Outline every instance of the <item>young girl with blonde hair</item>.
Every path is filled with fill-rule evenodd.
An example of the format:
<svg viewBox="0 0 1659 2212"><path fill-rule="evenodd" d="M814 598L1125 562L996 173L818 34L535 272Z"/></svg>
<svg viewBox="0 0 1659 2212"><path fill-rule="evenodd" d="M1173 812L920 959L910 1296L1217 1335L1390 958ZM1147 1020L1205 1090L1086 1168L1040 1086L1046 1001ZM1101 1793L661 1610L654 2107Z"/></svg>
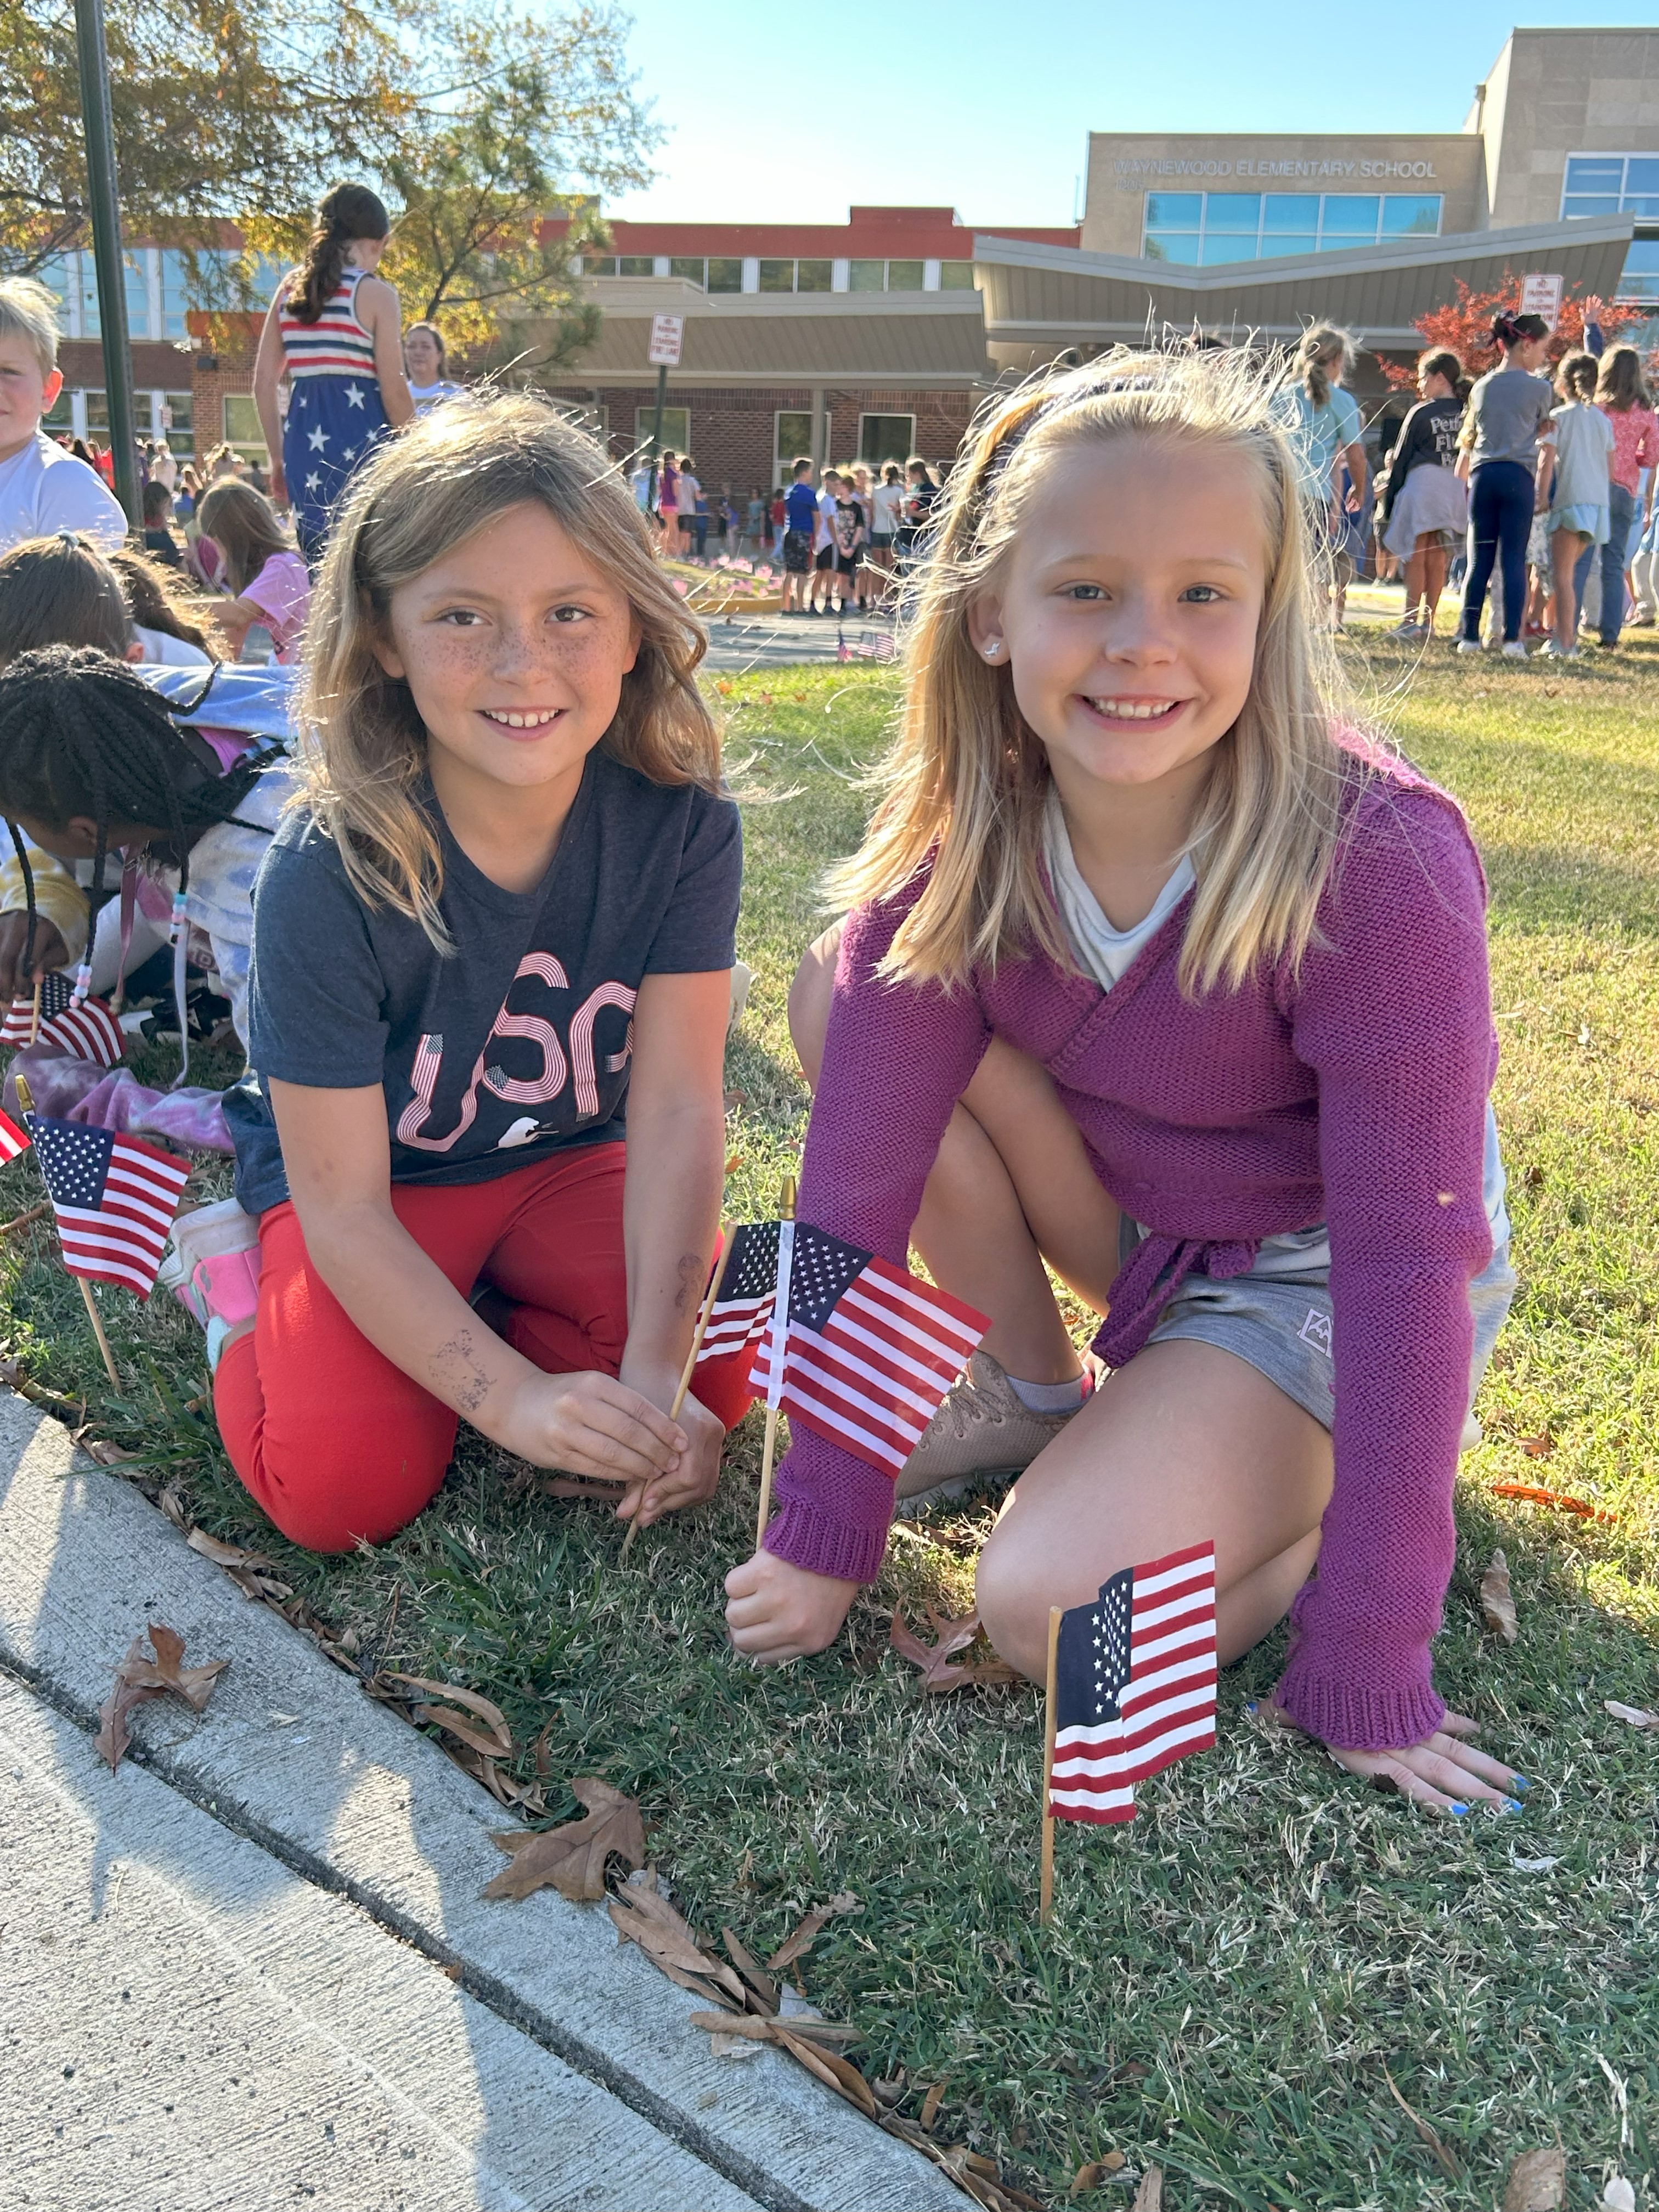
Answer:
<svg viewBox="0 0 1659 2212"><path fill-rule="evenodd" d="M899 1481L911 1493L966 1467L1029 1464L978 1561L978 1607L1000 1652L1040 1679L1049 1607L1079 1605L1117 1570L1200 1540L1216 1545L1221 1656L1236 1659L1291 1608L1297 1633L1279 1698L1347 1766L1456 1812L1519 1787L1434 1692L1429 1655L1453 1560L1452 1479L1471 1400L1513 1288L1488 1092L1493 1067L1480 866L1456 805L1345 720L1316 611L1296 455L1262 384L1239 354L1118 356L1026 387L983 417L951 478L919 592L903 712L866 842L834 880L851 914L804 966L792 1009L803 1060L817 1081L799 1194L800 1217L896 1262L914 1238L937 1280L993 1317L983 1348ZM882 1559L894 1486L830 1442L801 1433L781 1466L765 1547L726 1580L737 1648L775 1661L825 1647ZM1089 1397L1043 1261L1106 1319L1094 1346L1110 1377Z"/></svg>
<svg viewBox="0 0 1659 2212"><path fill-rule="evenodd" d="M228 1456L251 1492L293 1540L321 1551L382 1540L422 1510L443 1479L460 1419L532 1463L627 1482L621 1510L645 1521L713 1491L722 1433L748 1401L740 1358L709 1366L677 1420L667 1418L715 1241L725 1148L721 1074L741 864L738 811L721 791L718 734L694 681L704 638L657 566L644 520L599 447L545 404L525 397L447 402L374 456L342 507L313 603L301 719L301 796L272 845L255 893L248 1079L228 1100L246 1231L183 1263L217 1352L215 1402Z"/></svg>

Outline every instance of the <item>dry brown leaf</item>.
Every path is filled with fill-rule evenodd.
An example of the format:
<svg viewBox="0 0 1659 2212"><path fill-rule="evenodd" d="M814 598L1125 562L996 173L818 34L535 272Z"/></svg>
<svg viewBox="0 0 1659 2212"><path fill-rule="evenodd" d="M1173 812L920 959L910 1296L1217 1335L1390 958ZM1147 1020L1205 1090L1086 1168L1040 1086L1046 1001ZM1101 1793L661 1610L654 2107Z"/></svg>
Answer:
<svg viewBox="0 0 1659 2212"><path fill-rule="evenodd" d="M1481 1610L1486 1626L1506 1644L1514 1644L1518 1636L1518 1620L1505 1555L1501 1548L1495 1551L1479 1585Z"/></svg>
<svg viewBox="0 0 1659 2212"><path fill-rule="evenodd" d="M714 2033L759 2041L777 2041L792 2035L817 2045L845 2047L861 2040L861 2033L849 2025L793 2015L783 2021L750 2013L738 2014L725 2011L696 2012L688 2016L690 2025Z"/></svg>
<svg viewBox="0 0 1659 2212"><path fill-rule="evenodd" d="M1099 2186L1107 2176L1108 2170L1103 2161L1092 2161L1081 2167L1073 2177L1067 2194L1073 2199Z"/></svg>
<svg viewBox="0 0 1659 2212"><path fill-rule="evenodd" d="M84 1441L82 1448L97 1463L106 1466L115 1466L132 1463L140 1455L122 1449L106 1440L92 1439Z"/></svg>
<svg viewBox="0 0 1659 2212"><path fill-rule="evenodd" d="M144 1655L143 1638L135 1638L116 1670L111 1694L100 1711L100 1728L94 1744L113 1771L130 1744L125 1717L138 1705L170 1692L182 1697L198 1715L204 1711L218 1676L230 1662L228 1657L194 1668L183 1667L184 1641L171 1628L151 1623L149 1632L154 1657Z"/></svg>
<svg viewBox="0 0 1659 2212"><path fill-rule="evenodd" d="M1453 2157L1431 2124L1419 2115L1405 2099L1395 2081L1386 2063L1382 2061L1382 2069L1388 2086L1396 2102L1447 2177L1455 2182L1461 2179L1460 2171Z"/></svg>
<svg viewBox="0 0 1659 2212"><path fill-rule="evenodd" d="M817 1936L832 1917L857 1910L860 1901L851 1893L842 1893L833 1897L825 1906L814 1909L805 1916L792 1934L766 1963L773 1973L780 1972L809 1952Z"/></svg>
<svg viewBox="0 0 1659 2212"><path fill-rule="evenodd" d="M729 1927L722 1927L722 1938L732 1963L764 2011L775 2014L779 2011L781 1998L778 1985L757 1958Z"/></svg>
<svg viewBox="0 0 1659 2212"><path fill-rule="evenodd" d="M480 1694L434 1680L393 1673L392 1679L433 1693L484 1720L490 1733L487 1737L468 1725L463 1715L443 1705L425 1705L414 1708L415 1718L441 1726L485 1757L511 1757L514 1747L510 1729L499 1706Z"/></svg>
<svg viewBox="0 0 1659 2212"><path fill-rule="evenodd" d="M1510 2169L1503 2199L1503 2212L1557 2212L1565 2204L1567 2177L1565 2155L1559 2145L1528 2151L1516 2159Z"/></svg>
<svg viewBox="0 0 1659 2212"><path fill-rule="evenodd" d="M198 1527L192 1527L187 1533L186 1540L190 1547L217 1564L252 1571L275 1571L275 1563L266 1556L217 1539Z"/></svg>
<svg viewBox="0 0 1659 2212"><path fill-rule="evenodd" d="M645 1854L642 1821L638 1802L598 1778L578 1778L569 1784L573 1793L588 1810L580 1818L541 1832L520 1831L495 1833L491 1839L510 1856L510 1864L483 1889L483 1898L521 1899L542 1887L552 1886L571 1901L596 1900L604 1896L605 1864L611 1854L620 1855L632 1869L643 1866Z"/></svg>
<svg viewBox="0 0 1659 2212"><path fill-rule="evenodd" d="M733 1970L714 1958L699 1944L692 1930L667 1899L653 1888L631 1883L611 1897L607 1905L622 1942L635 1941L659 1968L680 1985L714 2002L741 2011L748 2008L745 1985Z"/></svg>
<svg viewBox="0 0 1659 2212"><path fill-rule="evenodd" d="M948 2081L948 2075L929 2087L926 2094L919 2118L919 2123L924 2132L931 2132L934 2127Z"/></svg>
<svg viewBox="0 0 1659 2212"><path fill-rule="evenodd" d="M1642 1729L1659 1729L1659 1711L1628 1705L1614 1700L1605 1700L1604 1708L1610 1715Z"/></svg>
<svg viewBox="0 0 1659 2212"><path fill-rule="evenodd" d="M1533 1436L1521 1439L1521 1449L1528 1456L1540 1459L1550 1458L1555 1447L1555 1441L1552 1433L1546 1429Z"/></svg>
<svg viewBox="0 0 1659 2212"><path fill-rule="evenodd" d="M793 2025L775 2021L768 2024L775 2039L804 2065L872 2118L878 2117L877 2104L868 2082L856 2067L834 2051L817 2047L791 2030Z"/></svg>
<svg viewBox="0 0 1659 2212"><path fill-rule="evenodd" d="M1133 2203L1132 2212L1161 2212L1163 2198L1163 2170L1155 2165L1149 2165L1143 2172Z"/></svg>
<svg viewBox="0 0 1659 2212"><path fill-rule="evenodd" d="M931 1693L942 1694L966 1687L1014 1684L1023 1680L1017 1671L994 1657L975 1663L952 1663L956 1654L969 1649L981 1631L976 1610L961 1620L943 1618L928 1611L938 1640L932 1647L922 1642L906 1624L902 1611L896 1607L890 1628L890 1644L900 1656L921 1670L923 1689Z"/></svg>

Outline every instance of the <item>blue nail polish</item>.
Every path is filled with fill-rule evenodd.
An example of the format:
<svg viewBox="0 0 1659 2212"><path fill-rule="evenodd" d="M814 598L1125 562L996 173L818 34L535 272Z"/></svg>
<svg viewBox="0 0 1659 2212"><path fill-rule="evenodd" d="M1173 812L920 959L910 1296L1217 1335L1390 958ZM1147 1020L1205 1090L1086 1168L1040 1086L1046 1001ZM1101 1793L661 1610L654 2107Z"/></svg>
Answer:
<svg viewBox="0 0 1659 2212"><path fill-rule="evenodd" d="M1511 1778L1511 1788L1518 1793L1524 1793L1532 1786L1528 1778L1516 1773Z"/></svg>
<svg viewBox="0 0 1659 2212"><path fill-rule="evenodd" d="M1255 1714L1258 1709L1257 1701L1250 1700L1246 1702L1244 1710L1249 1714Z"/></svg>
<svg viewBox="0 0 1659 2212"><path fill-rule="evenodd" d="M1470 1808L1467 1802L1453 1802L1449 1808L1455 1816L1462 1817L1468 1814Z"/></svg>
<svg viewBox="0 0 1659 2212"><path fill-rule="evenodd" d="M1512 1798L1506 1798L1502 1801L1501 1810L1504 1812L1519 1814L1523 1809L1519 1801Z"/></svg>

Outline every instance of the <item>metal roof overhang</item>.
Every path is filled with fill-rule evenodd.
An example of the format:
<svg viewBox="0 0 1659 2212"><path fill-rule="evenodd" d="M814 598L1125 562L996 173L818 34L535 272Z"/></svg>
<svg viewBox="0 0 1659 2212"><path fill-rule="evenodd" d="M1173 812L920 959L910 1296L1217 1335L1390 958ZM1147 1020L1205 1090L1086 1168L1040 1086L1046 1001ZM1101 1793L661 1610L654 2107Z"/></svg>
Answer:
<svg viewBox="0 0 1659 2212"><path fill-rule="evenodd" d="M657 371L647 361L652 316L661 313L685 317L682 363L669 374L674 386L807 386L826 384L959 389L986 383L991 375L981 301L977 291L896 295L863 294L713 295L675 279L598 279L582 289L605 312L599 337L574 365L554 374L551 382L654 386ZM514 327L526 348L546 343L556 326L530 321Z"/></svg>
<svg viewBox="0 0 1659 2212"><path fill-rule="evenodd" d="M1421 343L1415 318L1453 300L1458 277L1477 292L1498 288L1510 271L1543 270L1563 275L1568 285L1613 297L1635 225L1626 215L1399 241L1291 260L1270 259L1199 269L975 235L975 278L984 297L988 342L1000 359L1021 348L1045 356L1072 344L1136 343L1166 325L1241 337L1252 331L1271 339L1293 339L1316 317L1347 327L1369 348L1415 349Z"/></svg>

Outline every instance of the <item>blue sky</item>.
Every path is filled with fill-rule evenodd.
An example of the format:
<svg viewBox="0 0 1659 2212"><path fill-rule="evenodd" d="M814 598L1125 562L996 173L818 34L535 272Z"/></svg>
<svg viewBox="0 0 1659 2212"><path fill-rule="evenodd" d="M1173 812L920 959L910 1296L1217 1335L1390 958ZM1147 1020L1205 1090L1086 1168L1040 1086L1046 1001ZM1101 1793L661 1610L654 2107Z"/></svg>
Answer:
<svg viewBox="0 0 1659 2212"><path fill-rule="evenodd" d="M1659 0L1564 0L1531 13L1488 0L1435 0L1390 18L1334 0L1181 0L1138 8L1073 0L854 0L851 6L779 5L779 0L631 0L630 58L669 134L653 185L609 207L612 215L671 220L844 221L850 202L953 204L969 223L1064 224L1072 221L1088 130L1455 131L1512 25L1633 26L1659 21Z"/></svg>

